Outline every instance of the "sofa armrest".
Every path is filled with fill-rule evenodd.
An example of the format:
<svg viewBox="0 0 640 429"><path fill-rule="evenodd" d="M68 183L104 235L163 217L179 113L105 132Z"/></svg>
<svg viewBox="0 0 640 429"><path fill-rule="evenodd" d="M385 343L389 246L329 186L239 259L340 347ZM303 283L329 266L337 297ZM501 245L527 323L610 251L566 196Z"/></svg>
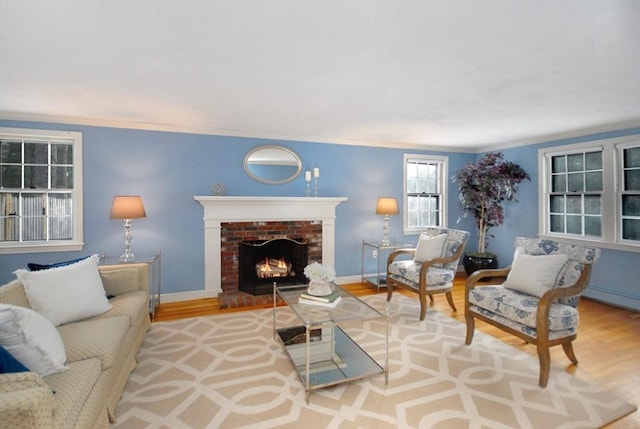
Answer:
<svg viewBox="0 0 640 429"><path fill-rule="evenodd" d="M51 389L36 372L21 372L19 373L0 374L0 418L2 428L53 428L54 397Z"/></svg>
<svg viewBox="0 0 640 429"><path fill-rule="evenodd" d="M148 293L150 289L149 265L145 263L126 263L128 264L110 265L104 265L99 267L103 282L108 294L115 296L130 292L134 290L141 290ZM131 279L128 273L137 273L137 281ZM107 284L111 280L113 283L110 288Z"/></svg>

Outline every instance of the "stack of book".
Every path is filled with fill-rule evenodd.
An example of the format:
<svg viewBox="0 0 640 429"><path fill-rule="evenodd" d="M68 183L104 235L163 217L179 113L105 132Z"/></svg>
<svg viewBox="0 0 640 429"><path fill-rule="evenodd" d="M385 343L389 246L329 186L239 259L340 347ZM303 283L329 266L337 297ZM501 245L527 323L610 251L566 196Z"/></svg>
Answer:
<svg viewBox="0 0 640 429"><path fill-rule="evenodd" d="M299 298L299 303L319 306L332 308L336 306L342 299L341 295L341 291L337 290L330 294L321 296L311 295L306 293L302 293Z"/></svg>

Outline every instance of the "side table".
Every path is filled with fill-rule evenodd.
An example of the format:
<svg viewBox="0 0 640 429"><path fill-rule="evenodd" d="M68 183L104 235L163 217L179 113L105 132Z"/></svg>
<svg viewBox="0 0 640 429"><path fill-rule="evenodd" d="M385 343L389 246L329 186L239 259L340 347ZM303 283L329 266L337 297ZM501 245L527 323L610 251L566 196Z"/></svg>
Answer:
<svg viewBox="0 0 640 429"><path fill-rule="evenodd" d="M361 280L363 284L367 282L375 286L379 292L380 287L386 287L386 259L391 252L397 249L405 247L411 247L411 244L402 243L393 241L390 245L382 245L380 241L374 241L362 240L362 261ZM368 268L371 264L371 259L377 259L376 264L376 272L371 273Z"/></svg>
<svg viewBox="0 0 640 429"><path fill-rule="evenodd" d="M100 255L99 262L100 265L112 265L143 264L147 264L149 268L149 312L152 320L156 319L155 318L156 309L160 302L161 290L161 251L157 251L153 256L136 256L136 259L132 261L121 261L118 256L107 256L103 251Z"/></svg>

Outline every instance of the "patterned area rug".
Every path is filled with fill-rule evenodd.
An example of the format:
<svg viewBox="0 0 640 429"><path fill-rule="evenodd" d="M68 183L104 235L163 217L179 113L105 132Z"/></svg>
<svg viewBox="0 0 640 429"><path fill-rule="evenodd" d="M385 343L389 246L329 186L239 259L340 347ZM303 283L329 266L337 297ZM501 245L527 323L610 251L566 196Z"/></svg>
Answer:
<svg viewBox="0 0 640 429"><path fill-rule="evenodd" d="M131 376L116 411L117 421L111 428L309 428L573 428L596 428L634 411L636 407L563 371L552 369L547 389L538 388L538 364L535 358L476 330L472 346L464 346L465 325L430 308L424 323L418 320L418 302L397 293L392 300L390 322L390 364L389 383L385 386L383 375L313 392L307 406L303 386L280 342L272 337L272 310L260 310L155 323L147 335L139 356L140 363ZM384 320L345 324L344 329L380 363L384 363ZM290 309L279 307L278 327L298 324ZM384 309L386 293L363 298L377 309Z"/></svg>

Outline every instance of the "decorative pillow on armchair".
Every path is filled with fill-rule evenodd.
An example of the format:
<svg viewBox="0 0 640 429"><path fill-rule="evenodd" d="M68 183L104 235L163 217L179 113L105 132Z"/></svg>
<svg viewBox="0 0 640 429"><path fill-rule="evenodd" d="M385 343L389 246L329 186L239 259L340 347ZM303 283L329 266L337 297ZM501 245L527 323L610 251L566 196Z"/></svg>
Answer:
<svg viewBox="0 0 640 429"><path fill-rule="evenodd" d="M549 290L555 288L562 277L569 260L568 255L564 254L540 255L534 255L526 254L524 248L518 246L514 254L514 259L510 271L506 280L502 286L509 289L515 290L539 297Z"/></svg>
<svg viewBox="0 0 640 429"><path fill-rule="evenodd" d="M18 270L14 272L23 284L31 308L51 321L55 326L81 320L101 314L109 310L112 306L108 302L98 268L98 254L70 265L38 271Z"/></svg>
<svg viewBox="0 0 640 429"><path fill-rule="evenodd" d="M428 234L422 233L419 237L418 242L414 256L414 262L423 262L441 257L445 251L447 240L447 234L442 234L435 236L429 236Z"/></svg>

